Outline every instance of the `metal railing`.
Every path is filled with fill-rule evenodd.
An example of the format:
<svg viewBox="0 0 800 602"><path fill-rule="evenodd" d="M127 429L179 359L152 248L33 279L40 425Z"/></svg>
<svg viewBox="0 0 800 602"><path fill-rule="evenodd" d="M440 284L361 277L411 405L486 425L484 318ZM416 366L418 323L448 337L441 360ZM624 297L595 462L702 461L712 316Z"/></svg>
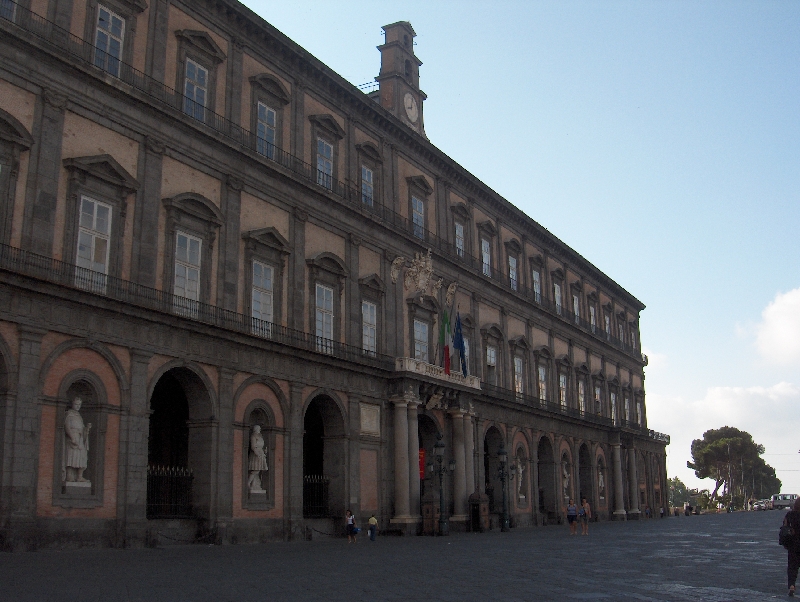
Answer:
<svg viewBox="0 0 800 602"><path fill-rule="evenodd" d="M613 426L611 418L606 417L566 405L566 406L543 399L536 396L521 393L484 382L482 382L481 387L485 396L499 399L520 404L530 408L538 409L558 416L568 416L596 424L607 426Z"/></svg>
<svg viewBox="0 0 800 602"><path fill-rule="evenodd" d="M542 293L537 301L534 290L523 286L520 279L517 283L517 289L513 289L506 272L490 266L486 275L481 258L457 249L454 243L439 236L373 199L373 204L363 203L361 190L326 174L321 177L316 167L272 144L267 144L254 133L205 107L198 112L195 101L124 62L115 60L111 69L107 61L97 61L98 54L105 52L41 16L18 4L6 0L3 5L6 9L0 12L0 21L10 22L38 39L42 46L60 54L64 53L80 62L99 77L116 79L144 94L167 109L173 116L195 124L202 124L269 164L279 165L318 190L336 197L352 210L405 235L423 247L428 248L526 298L539 307L579 328L590 335L640 359L642 355L633 347L596 327L593 332L587 321L579 317L576 322L574 315L565 304L558 313L553 302Z"/></svg>
<svg viewBox="0 0 800 602"><path fill-rule="evenodd" d="M391 371L394 367L394 358L301 331L265 321L232 311L110 276L10 246L0 244L0 269L32 277L59 285L82 290L93 294L139 307L173 315L297 348Z"/></svg>
<svg viewBox="0 0 800 602"><path fill-rule="evenodd" d="M192 514L192 485L193 475L190 469L182 467L156 466L148 466L147 473L147 490L146 515L148 519L168 519L191 518Z"/></svg>
<svg viewBox="0 0 800 602"><path fill-rule="evenodd" d="M330 479L320 475L304 475L303 480L303 514L304 518L327 518L330 516L329 507L329 491Z"/></svg>

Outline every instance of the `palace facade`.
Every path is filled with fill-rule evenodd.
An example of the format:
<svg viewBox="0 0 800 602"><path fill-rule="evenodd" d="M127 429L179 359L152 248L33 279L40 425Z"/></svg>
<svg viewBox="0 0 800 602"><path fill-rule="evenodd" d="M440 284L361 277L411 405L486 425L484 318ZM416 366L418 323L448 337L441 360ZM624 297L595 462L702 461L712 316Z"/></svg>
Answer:
<svg viewBox="0 0 800 602"><path fill-rule="evenodd" d="M505 502L511 527L559 523L568 498L586 497L600 520L633 518L666 504L666 436L648 429L639 325L642 302L430 143L424 132L424 100L409 22L386 25L376 89L363 93L236 0L0 0L0 540L6 549L70 544L143 545L165 538L219 543L299 538L342 531L346 508L363 523L374 512L383 531L429 532L441 502L453 530L485 528L473 513L483 508L491 528L501 524Z"/></svg>

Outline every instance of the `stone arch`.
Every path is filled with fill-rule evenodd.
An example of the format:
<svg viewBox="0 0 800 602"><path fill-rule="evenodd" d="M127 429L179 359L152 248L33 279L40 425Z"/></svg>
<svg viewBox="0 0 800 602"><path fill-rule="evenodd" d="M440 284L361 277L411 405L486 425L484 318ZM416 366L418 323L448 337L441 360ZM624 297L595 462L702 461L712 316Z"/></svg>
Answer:
<svg viewBox="0 0 800 602"><path fill-rule="evenodd" d="M558 504L556 472L556 466L553 443L549 435L543 434L539 439L537 445L537 464L539 491L537 493L537 502L539 513L548 520L555 520L558 515Z"/></svg>
<svg viewBox="0 0 800 602"><path fill-rule="evenodd" d="M214 386L207 374L199 365L193 362L176 359L163 364L156 370L151 378L148 388L148 398L152 398L155 387L161 377L168 372L177 369L182 369L181 373L187 375L190 373L196 380L190 378L192 391L205 396L200 399L202 399L205 407L208 411L203 418L210 419L215 419L218 414L218 400ZM201 419L202 408L196 408L196 419Z"/></svg>
<svg viewBox="0 0 800 602"><path fill-rule="evenodd" d="M16 376L18 372L15 358L9 346L2 335L0 335L0 398L11 394L16 391ZM0 434L0 443L3 437Z"/></svg>
<svg viewBox="0 0 800 602"><path fill-rule="evenodd" d="M347 508L348 442L347 414L343 403L335 393L320 388L308 396L303 411L304 428L303 441L303 514L305 518L328 518L342 516Z"/></svg>
<svg viewBox="0 0 800 602"><path fill-rule="evenodd" d="M262 385L270 390L275 397L279 406L280 415L274 414L275 420L274 425L283 427L285 422L285 418L289 413L289 403L284 392L276 382L271 378L260 376L251 376L241 383L234 394L233 399L233 406L237 412L235 416L235 420L244 420L246 417L246 410L243 414L237 413L240 405L240 400L245 392L253 385Z"/></svg>
<svg viewBox="0 0 800 602"><path fill-rule="evenodd" d="M129 390L129 385L126 373L121 363L108 347L98 342L84 339L71 339L61 343L54 348L42 363L39 373L39 388L45 395L54 394L54 390L48 393L48 388L52 389L52 384L48 387L47 380L55 363L66 353L75 349L85 349L95 352L105 360L113 372L119 391L120 397L127 394Z"/></svg>
<svg viewBox="0 0 800 602"><path fill-rule="evenodd" d="M443 436L444 430L435 413L421 412L418 415L418 432L419 442L421 469L425 471L424 476L420 482L420 501L424 500L426 493L434 492L438 495L438 489L437 482L432 471L428 470L427 464L434 461L434 447L439 436ZM422 510L412 508L412 512L422 512Z"/></svg>

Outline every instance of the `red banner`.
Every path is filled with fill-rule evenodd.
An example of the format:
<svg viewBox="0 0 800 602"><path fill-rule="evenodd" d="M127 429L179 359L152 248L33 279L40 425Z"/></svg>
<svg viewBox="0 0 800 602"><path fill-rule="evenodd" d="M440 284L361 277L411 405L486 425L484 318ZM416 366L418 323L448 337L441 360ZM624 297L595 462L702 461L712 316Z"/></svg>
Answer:
<svg viewBox="0 0 800 602"><path fill-rule="evenodd" d="M419 474L420 480L425 480L425 449L420 447L419 452Z"/></svg>

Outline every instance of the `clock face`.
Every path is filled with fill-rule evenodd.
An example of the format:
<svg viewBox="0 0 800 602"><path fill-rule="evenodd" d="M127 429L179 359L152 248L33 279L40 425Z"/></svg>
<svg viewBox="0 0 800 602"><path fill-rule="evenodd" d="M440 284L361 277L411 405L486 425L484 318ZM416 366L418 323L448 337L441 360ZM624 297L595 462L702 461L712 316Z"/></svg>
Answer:
<svg viewBox="0 0 800 602"><path fill-rule="evenodd" d="M407 115L409 119L412 123L416 123L419 116L417 104L415 99L410 93L406 93L404 97L404 106Z"/></svg>

